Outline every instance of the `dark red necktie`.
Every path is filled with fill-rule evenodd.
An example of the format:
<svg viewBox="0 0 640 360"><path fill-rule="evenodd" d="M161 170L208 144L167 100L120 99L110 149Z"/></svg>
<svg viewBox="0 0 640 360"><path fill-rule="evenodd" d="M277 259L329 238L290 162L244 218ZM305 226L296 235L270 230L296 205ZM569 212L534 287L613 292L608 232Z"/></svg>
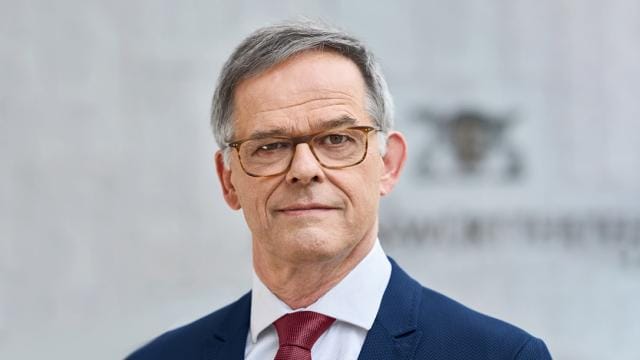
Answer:
<svg viewBox="0 0 640 360"><path fill-rule="evenodd" d="M331 325L336 319L311 311L301 311L288 314L283 316L274 322L279 338L279 347L274 360L311 360L311 349L317 340Z"/></svg>

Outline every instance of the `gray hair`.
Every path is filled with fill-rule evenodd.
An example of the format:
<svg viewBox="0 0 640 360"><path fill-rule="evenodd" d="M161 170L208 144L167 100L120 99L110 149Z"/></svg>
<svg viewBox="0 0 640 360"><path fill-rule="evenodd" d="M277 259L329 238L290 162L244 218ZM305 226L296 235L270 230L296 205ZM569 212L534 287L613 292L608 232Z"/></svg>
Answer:
<svg viewBox="0 0 640 360"><path fill-rule="evenodd" d="M393 102L379 65L374 56L361 41L342 31L321 23L306 21L292 21L261 28L249 35L235 50L223 66L212 101L211 124L215 139L220 149L226 150L228 142L232 141L234 135L233 122L234 90L242 80L257 75L297 54L307 51L327 49L338 53L352 60L360 69L366 85L366 109L377 127L381 128L382 138L380 151L384 153L387 133L391 130L393 123Z"/></svg>

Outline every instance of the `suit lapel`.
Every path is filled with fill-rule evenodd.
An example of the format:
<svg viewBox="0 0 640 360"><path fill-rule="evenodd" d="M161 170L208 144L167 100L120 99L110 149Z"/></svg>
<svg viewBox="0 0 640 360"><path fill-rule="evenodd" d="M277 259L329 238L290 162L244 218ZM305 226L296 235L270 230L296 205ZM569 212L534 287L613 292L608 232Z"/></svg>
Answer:
<svg viewBox="0 0 640 360"><path fill-rule="evenodd" d="M212 334L206 343L203 356L204 360L243 360L244 356L249 325L251 297L250 291L235 303L231 305L228 314L220 326L212 330Z"/></svg>
<svg viewBox="0 0 640 360"><path fill-rule="evenodd" d="M382 299L381 305L373 325L368 333L359 356L359 360L380 359L413 359L416 347L423 333L417 330L418 313L421 299L422 288L416 281L412 279L390 258L392 269L391 277Z"/></svg>
<svg viewBox="0 0 640 360"><path fill-rule="evenodd" d="M393 259L389 258L392 265L391 277L372 328L369 330L358 359L362 360L379 359L398 359L409 360L414 358L415 349L423 333L417 329L418 313L421 301L422 287L398 266ZM206 343L203 356L204 360L243 360L249 326L251 295L250 291L230 307L228 314L222 323L212 330L211 336Z"/></svg>

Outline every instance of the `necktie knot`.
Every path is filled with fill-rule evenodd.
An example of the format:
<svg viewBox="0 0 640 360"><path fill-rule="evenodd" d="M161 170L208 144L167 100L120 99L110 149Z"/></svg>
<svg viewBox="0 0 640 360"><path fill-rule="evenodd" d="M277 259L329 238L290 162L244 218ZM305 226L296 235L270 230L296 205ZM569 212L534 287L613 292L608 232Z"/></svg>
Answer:
<svg viewBox="0 0 640 360"><path fill-rule="evenodd" d="M322 314L310 311L301 311L284 315L274 322L275 327L279 338L279 349L275 359L294 359L294 357L278 357L292 351L303 351L308 354L308 359L310 359L310 351L317 340L331 325L336 319L326 316Z"/></svg>

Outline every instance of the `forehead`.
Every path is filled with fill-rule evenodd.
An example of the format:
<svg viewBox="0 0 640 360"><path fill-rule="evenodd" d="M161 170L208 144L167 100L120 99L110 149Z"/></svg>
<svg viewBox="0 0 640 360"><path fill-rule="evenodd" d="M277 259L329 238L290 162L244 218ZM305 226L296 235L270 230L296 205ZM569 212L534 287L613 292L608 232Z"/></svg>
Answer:
<svg viewBox="0 0 640 360"><path fill-rule="evenodd" d="M236 138L250 135L254 131L266 131L276 128L288 128L292 133L309 131L322 126L323 123L346 117L356 118L358 124L370 124L365 108L365 82L357 65L347 58L334 52L320 51L309 51L297 55L275 66L256 76L243 80L236 88L234 95L234 126Z"/></svg>

